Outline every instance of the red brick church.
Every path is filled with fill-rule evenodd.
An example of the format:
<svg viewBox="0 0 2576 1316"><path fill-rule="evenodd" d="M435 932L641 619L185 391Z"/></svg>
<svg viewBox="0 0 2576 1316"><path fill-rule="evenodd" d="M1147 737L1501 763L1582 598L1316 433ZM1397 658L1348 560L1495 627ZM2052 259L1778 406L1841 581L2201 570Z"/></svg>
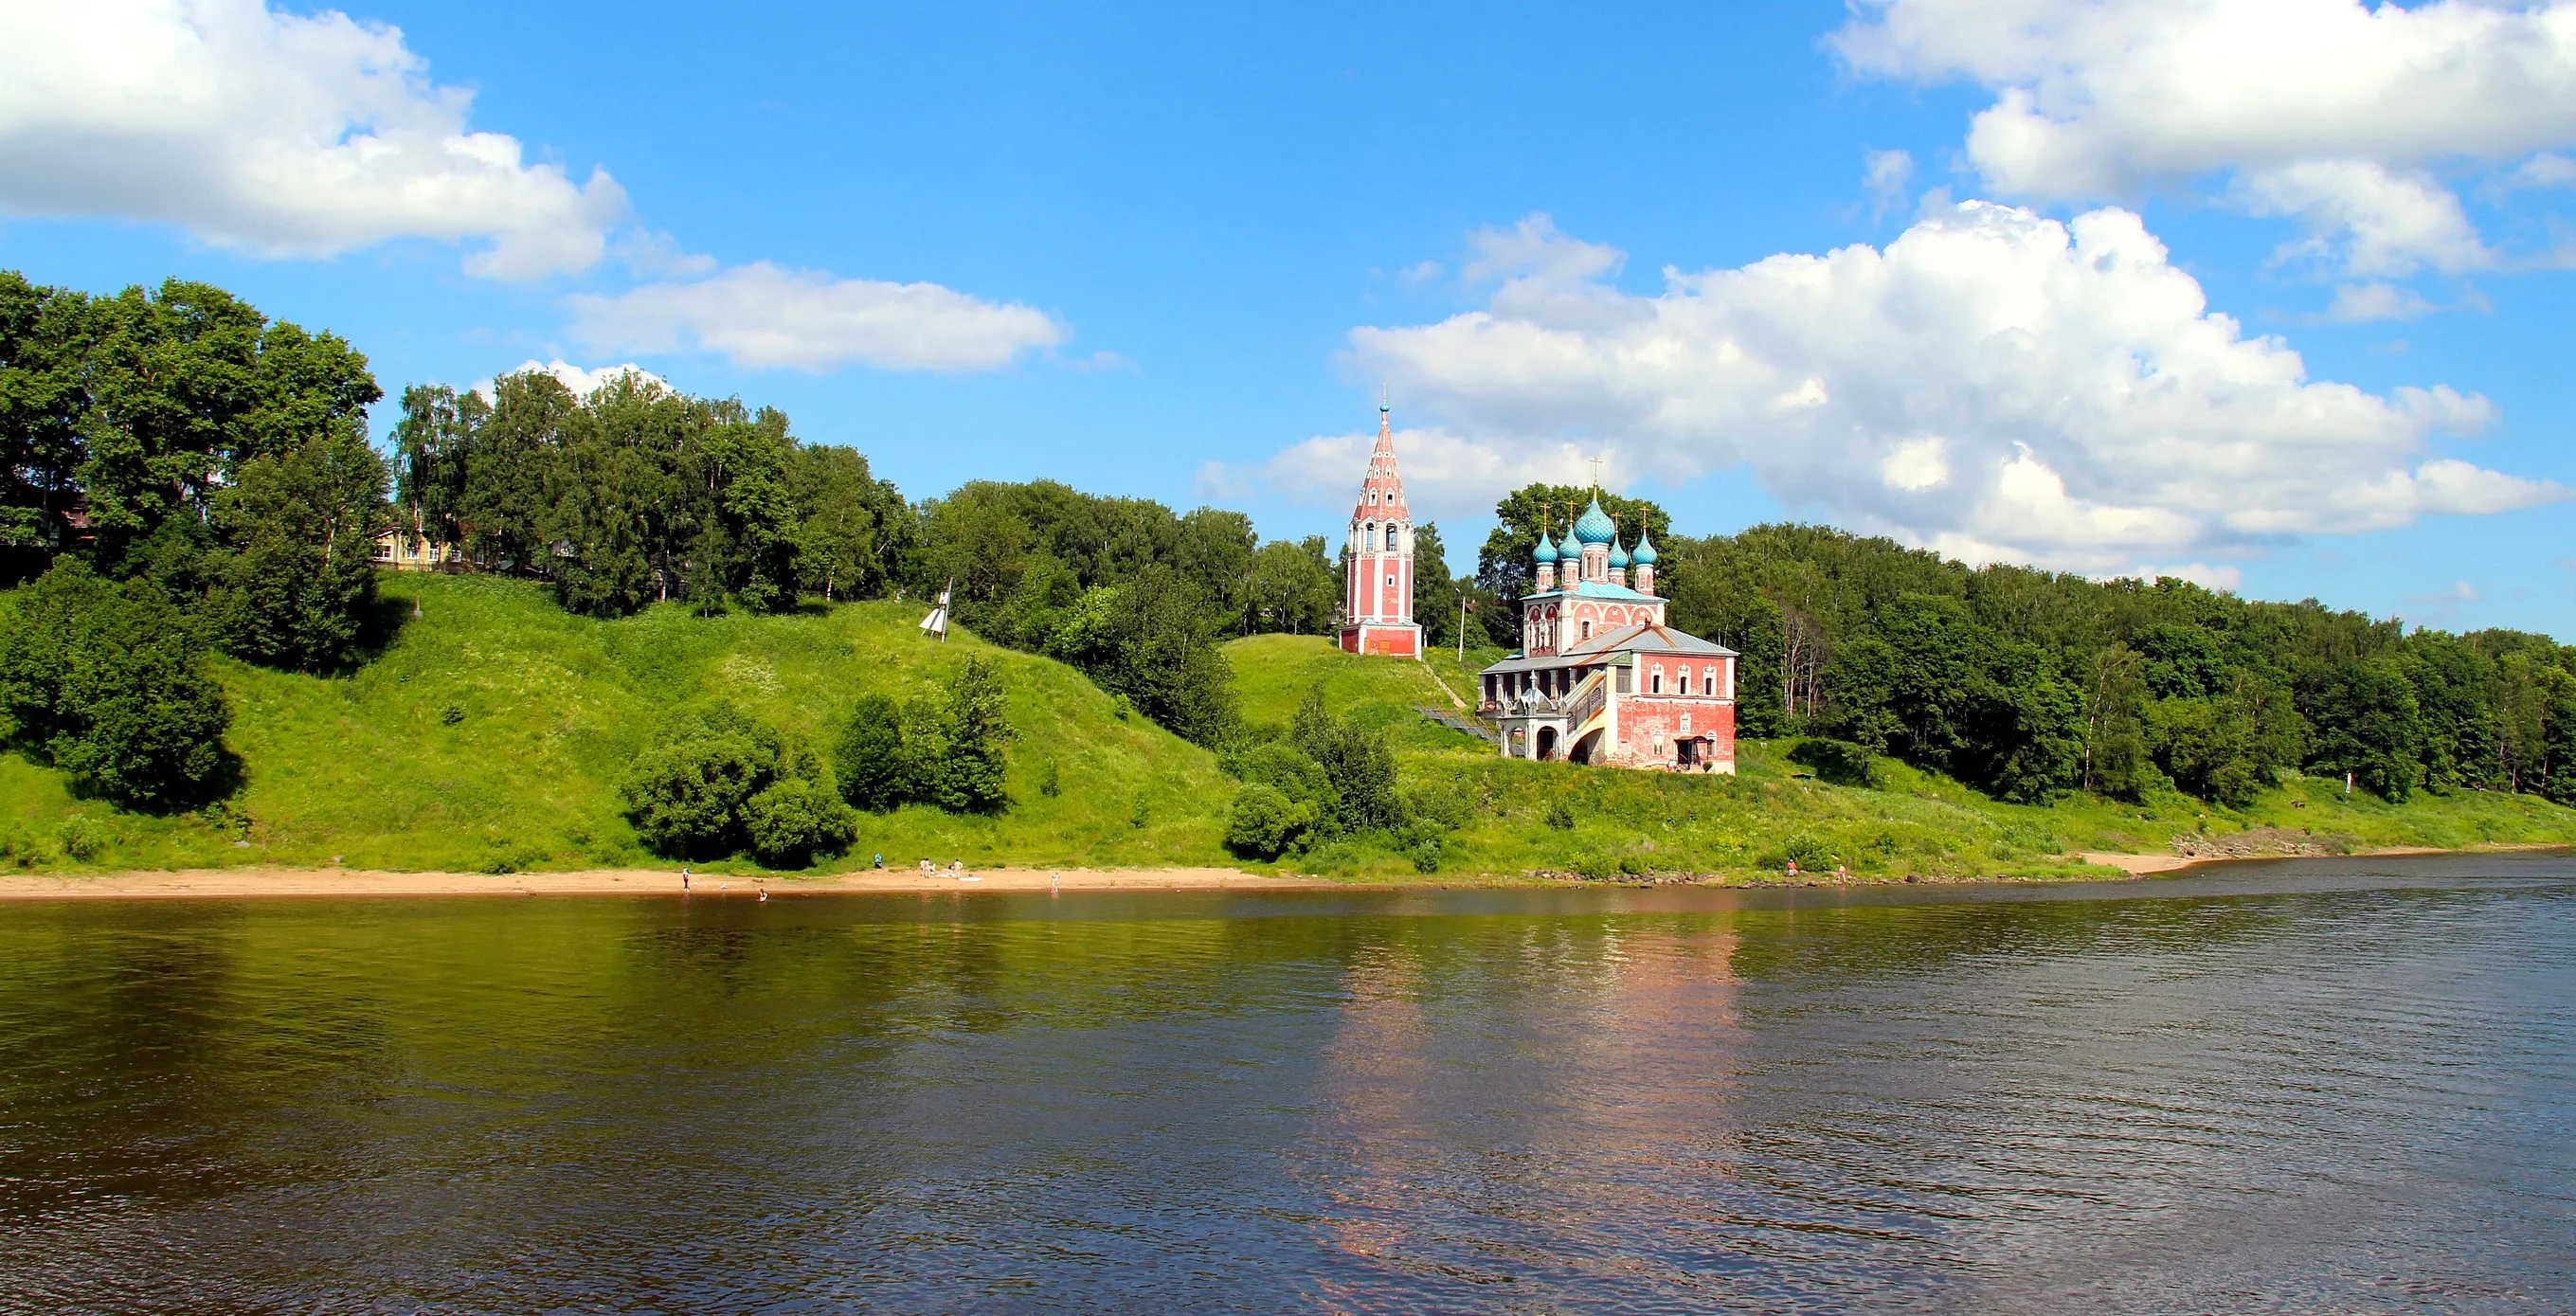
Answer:
<svg viewBox="0 0 2576 1316"><path fill-rule="evenodd" d="M1542 534L1535 553L1533 589L1522 598L1522 649L1481 671L1480 715L1497 726L1503 753L1513 757L1660 770L1733 774L1736 652L1665 625L1666 599L1654 593L1657 551L1643 533L1627 548L1596 497L1558 544ZM1412 614L1414 533L1396 463L1388 407L1380 405L1380 429L1351 519L1340 647L1349 652L1421 659L1424 641Z"/></svg>
<svg viewBox="0 0 2576 1316"><path fill-rule="evenodd" d="M1499 727L1503 753L1513 757L1656 770L1734 774L1736 652L1665 624L1666 599L1654 593L1657 550L1641 531L1632 550L1619 542L1618 530L1596 497L1560 543L1551 543L1543 530L1535 552L1533 589L1522 598L1522 649L1482 670L1479 712Z"/></svg>

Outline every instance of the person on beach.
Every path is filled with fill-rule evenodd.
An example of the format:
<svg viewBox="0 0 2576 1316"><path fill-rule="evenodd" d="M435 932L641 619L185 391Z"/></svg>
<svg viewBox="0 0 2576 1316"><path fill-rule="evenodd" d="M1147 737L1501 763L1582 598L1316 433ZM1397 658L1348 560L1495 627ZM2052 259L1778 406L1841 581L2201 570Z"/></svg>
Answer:
<svg viewBox="0 0 2576 1316"><path fill-rule="evenodd" d="M690 890L690 875L688 866L684 864L681 873L684 892Z"/></svg>
<svg viewBox="0 0 2576 1316"><path fill-rule="evenodd" d="M884 857L881 853L873 854L873 867L881 871L885 866L885 861Z"/></svg>
<svg viewBox="0 0 2576 1316"><path fill-rule="evenodd" d="M1060 894L1061 880L1060 873L1051 873L1051 894Z"/></svg>

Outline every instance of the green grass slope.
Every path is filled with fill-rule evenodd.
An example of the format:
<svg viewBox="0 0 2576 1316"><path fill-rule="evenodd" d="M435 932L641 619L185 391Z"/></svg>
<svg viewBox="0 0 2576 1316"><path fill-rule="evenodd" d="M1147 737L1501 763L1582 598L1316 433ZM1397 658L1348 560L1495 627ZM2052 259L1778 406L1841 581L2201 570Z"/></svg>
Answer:
<svg viewBox="0 0 2576 1316"><path fill-rule="evenodd" d="M2206 844L2234 837L2337 849L2576 843L2576 812L2531 797L2468 792L2391 804L2365 793L2343 796L2340 783L2304 778L2287 781L2243 811L2229 811L2175 795L2141 805L2079 796L2047 806L2016 806L1991 800L1951 779L1883 759L1874 788L1849 788L1811 781L1784 757L1790 743L1739 742L1739 775L1724 777L1610 771L1503 759L1491 743L1438 727L1415 710L1445 705L1434 672L1463 698L1474 695L1473 668L1494 655L1435 653L1430 664L1346 655L1319 637L1259 636L1229 644L1248 722L1284 722L1319 680L1331 707L1396 734L1401 774L1417 803L1454 821L1448 870L1479 874L1687 872L1746 877L1777 874L1791 855L1828 856L1860 875L1880 878L2074 874L2087 870L2063 857L2075 851L2163 852L2184 836ZM1417 876L1407 860L1393 853L1335 846L1313 858L1326 872L1403 880Z"/></svg>
<svg viewBox="0 0 2576 1316"><path fill-rule="evenodd" d="M70 796L59 773L0 753L0 843L17 866L81 870L270 864L485 871L664 864L641 848L616 793L627 766L670 711L715 698L731 699L821 747L860 693L927 694L968 654L987 655L1004 671L1017 741L1010 747L1011 810L997 818L954 817L923 806L864 817L853 855L822 867L853 868L880 851L897 867L923 857L988 865L1189 865L1233 863L1220 844L1234 788L1209 753L1130 715L1070 667L959 635L940 645L917 634L918 604L862 603L775 617L696 617L670 606L611 623L565 615L540 586L484 578L400 576L383 581L387 598L421 608L375 661L349 677L315 679L220 661L248 783L233 812L141 818ZM2576 844L2576 813L2532 798L2468 793L2390 804L2322 780L2292 779L2241 812L2172 797L2143 806L2081 797L2041 808L1998 804L1948 779L1882 760L1880 785L1861 790L1802 780L1780 744L1744 741L1736 778L1619 772L1504 760L1487 741L1435 725L1418 712L1474 695L1473 671L1494 653L1439 651L1425 663L1344 655L1322 638L1266 635L1228 644L1246 723L1282 726L1319 681L1331 708L1391 733L1408 796L1453 825L1444 877L1669 872L1772 875L1789 855L1828 856L1871 878L2077 873L2061 856L2080 849L2164 851L2179 837L2222 839L2256 830L2337 847ZM1394 852L1346 843L1307 858L1302 866L1340 877L1416 880L1411 862ZM101 840L85 861L69 857L63 840L85 830Z"/></svg>
<svg viewBox="0 0 2576 1316"><path fill-rule="evenodd" d="M1112 700L1069 667L957 634L943 645L917 633L918 605L865 602L781 617L695 617L672 605L609 623L566 615L540 586L485 578L401 575L384 579L386 597L421 608L373 663L343 679L288 675L225 661L218 668L236 713L229 741L245 762L247 831L231 819L138 817L69 796L61 774L0 754L0 838L27 862L61 866L63 822L78 814L108 835L86 868L278 864L473 871L655 864L622 816L617 783L670 710L713 698L730 699L822 748L859 694L926 695L967 655L982 654L1001 666L1018 740L1009 748L1012 809L998 817L956 817L923 806L864 816L849 868L882 851L891 867L919 859L1075 865L1223 863L1222 818L1233 789L1210 755L1140 718L1117 716ZM1050 763L1062 788L1052 797L1038 788Z"/></svg>

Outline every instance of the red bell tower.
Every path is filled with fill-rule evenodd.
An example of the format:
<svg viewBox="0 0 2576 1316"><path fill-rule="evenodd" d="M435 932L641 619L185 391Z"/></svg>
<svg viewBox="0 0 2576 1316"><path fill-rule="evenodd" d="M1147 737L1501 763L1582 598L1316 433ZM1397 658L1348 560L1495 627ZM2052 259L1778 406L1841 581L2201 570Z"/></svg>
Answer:
<svg viewBox="0 0 2576 1316"><path fill-rule="evenodd" d="M1412 619L1414 532L1396 464L1388 406L1381 400L1379 432L1352 516L1347 551L1348 564L1340 648L1352 653L1421 658L1421 629Z"/></svg>

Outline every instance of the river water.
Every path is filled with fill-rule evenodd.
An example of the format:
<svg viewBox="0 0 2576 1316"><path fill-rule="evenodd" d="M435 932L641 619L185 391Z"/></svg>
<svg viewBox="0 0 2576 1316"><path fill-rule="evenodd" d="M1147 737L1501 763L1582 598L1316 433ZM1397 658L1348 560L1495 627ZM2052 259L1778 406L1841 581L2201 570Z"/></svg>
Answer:
<svg viewBox="0 0 2576 1316"><path fill-rule="evenodd" d="M0 906L0 1310L239 1311L1686 1311L2565 1311L2576 1308L2576 857L2297 861L2110 886L1925 890L1182 893L1002 896L26 903Z"/></svg>

